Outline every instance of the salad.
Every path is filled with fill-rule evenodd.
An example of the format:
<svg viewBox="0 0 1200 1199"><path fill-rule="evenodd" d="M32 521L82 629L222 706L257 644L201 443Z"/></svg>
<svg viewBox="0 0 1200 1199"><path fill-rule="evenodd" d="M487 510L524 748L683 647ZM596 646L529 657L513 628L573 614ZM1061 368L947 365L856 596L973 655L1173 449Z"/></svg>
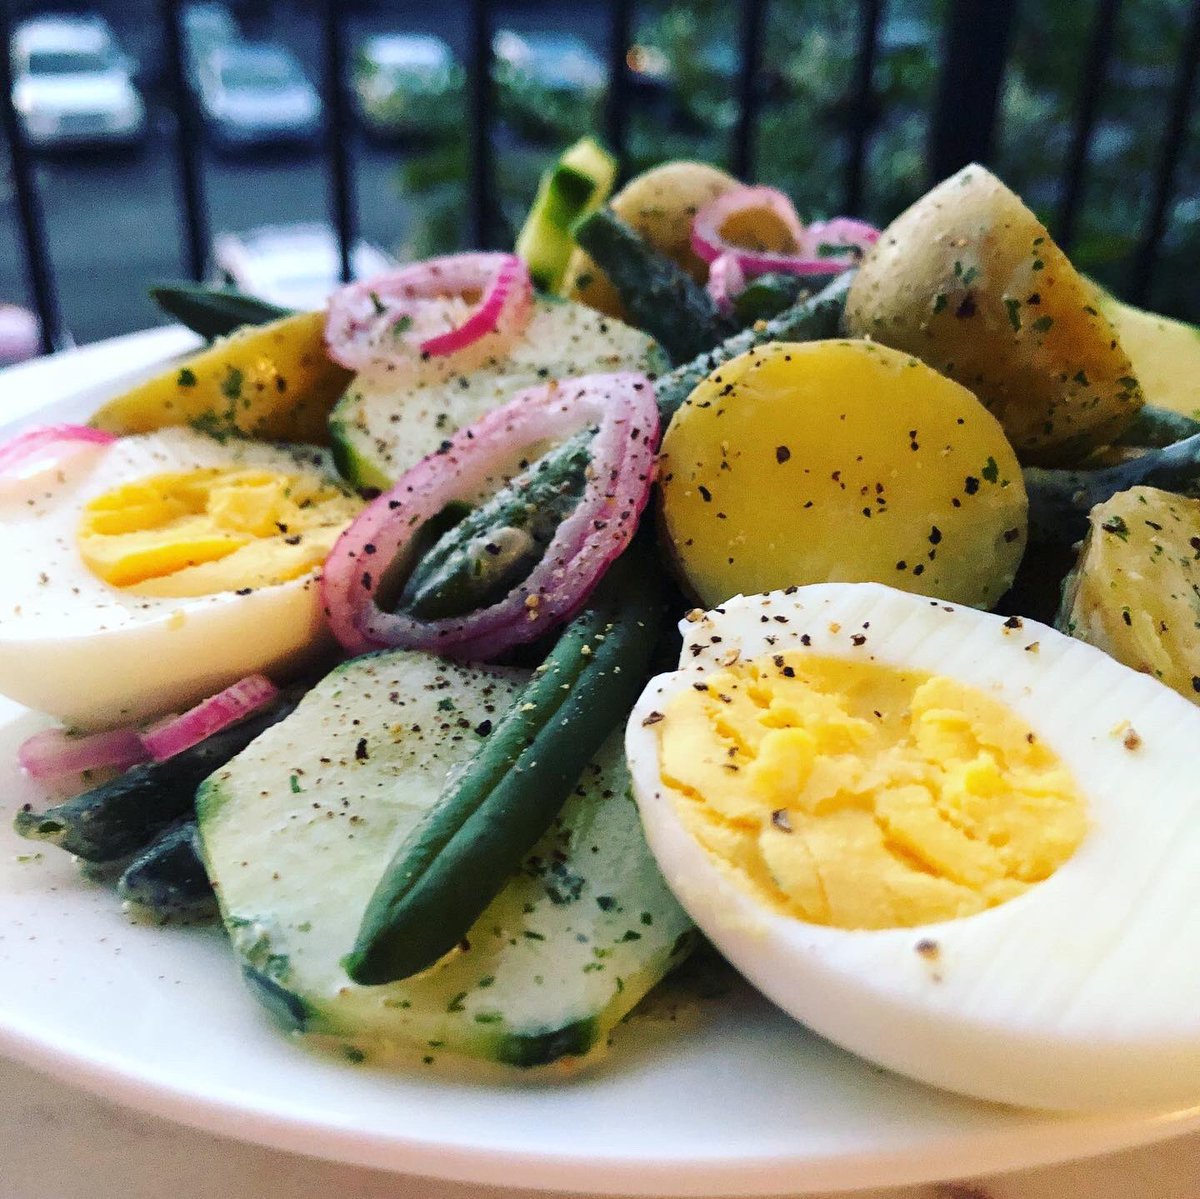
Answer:
<svg viewBox="0 0 1200 1199"><path fill-rule="evenodd" d="M528 1067L567 1066L604 1049L613 1028L705 938L783 1010L856 1054L938 1086L1001 1102L1062 1109L1193 1102L1200 1093L1200 1026L1193 1012L1200 933L1187 908L1200 855L1200 814L1183 766L1200 728L1195 566L1200 560L1200 429L1189 371L1164 368L1199 342L1186 327L1125 307L1077 273L1022 201L981 166L964 168L880 231L848 218L804 222L786 196L697 163L666 163L613 193L616 163L585 139L545 176L514 253L469 253L410 264L335 293L321 312L289 313L225 291L161 289L161 304L211 343L102 406L86 425L38 426L1 445L0 692L60 721L20 747L22 768L67 798L16 813L17 831L113 871L121 901L163 919L219 917L250 991L288 1031L332 1040L352 1061L382 1059L398 1046Z"/></svg>

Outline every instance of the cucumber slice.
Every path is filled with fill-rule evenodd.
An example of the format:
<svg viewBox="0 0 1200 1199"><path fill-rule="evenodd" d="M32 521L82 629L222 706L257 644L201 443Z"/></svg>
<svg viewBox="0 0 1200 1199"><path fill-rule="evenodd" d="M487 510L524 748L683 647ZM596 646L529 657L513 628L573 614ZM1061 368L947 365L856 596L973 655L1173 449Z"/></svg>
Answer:
<svg viewBox="0 0 1200 1199"><path fill-rule="evenodd" d="M360 488L384 489L457 430L507 401L518 391L547 381L595 373L629 370L658 374L665 362L650 336L582 305L539 297L524 335L504 359L488 363L465 375L434 359L424 364L419 381L397 384L387 371L359 375L331 413L330 428L335 462L346 480Z"/></svg>
<svg viewBox="0 0 1200 1199"><path fill-rule="evenodd" d="M629 787L619 731L609 738L552 827L468 934L463 949L415 978L383 986L355 986L341 968L371 894L397 847L438 797L450 769L472 757L528 675L521 671L449 664L427 655L397 650L354 660L335 670L303 700L296 712L205 783L196 799L203 850L231 939L252 989L287 1028L340 1039L351 1056L391 1056L404 1049L462 1054L527 1067L602 1047L611 1029L691 947L690 923L668 891L644 842Z"/></svg>
<svg viewBox="0 0 1200 1199"><path fill-rule="evenodd" d="M618 170L618 161L593 138L584 137L567 149L552 168L541 176L538 190L525 223L516 240L515 251L528 264L535 287L553 293L560 290L574 245L570 230L577 220L599 207L610 196Z"/></svg>

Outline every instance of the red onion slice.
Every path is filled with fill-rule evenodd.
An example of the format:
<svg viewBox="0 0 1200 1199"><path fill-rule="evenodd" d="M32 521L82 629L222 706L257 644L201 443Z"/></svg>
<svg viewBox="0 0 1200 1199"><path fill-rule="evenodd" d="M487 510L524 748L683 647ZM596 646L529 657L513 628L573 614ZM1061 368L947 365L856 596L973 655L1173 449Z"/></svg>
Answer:
<svg viewBox="0 0 1200 1199"><path fill-rule="evenodd" d="M710 265L710 294L728 289L729 278L713 280L713 270L728 271L728 266L717 264L732 258L746 279L772 272L802 275L836 274L855 264L879 237L879 230L864 222L842 217L804 227L789 198L778 190L766 187L744 187L722 195L700 210L693 222L691 242L694 252ZM795 246L793 251L770 250L748 243L752 237L750 213L759 212L780 227L785 239Z"/></svg>
<svg viewBox="0 0 1200 1199"><path fill-rule="evenodd" d="M726 253L713 260L710 265L707 283L707 290L720 312L728 316L733 310L733 300L747 287L747 277L739 264L737 255Z"/></svg>
<svg viewBox="0 0 1200 1199"><path fill-rule="evenodd" d="M503 356L527 326L532 312L532 285L526 264L515 255L504 253L467 253L426 260L340 289L330 298L326 326L326 346L331 359L354 371L402 366L417 367L426 359L452 360L458 369L468 369L491 356Z"/></svg>
<svg viewBox="0 0 1200 1199"><path fill-rule="evenodd" d="M141 734L140 739L147 753L157 761L166 760L259 711L275 700L279 692L270 680L259 673L243 679L195 706L182 715L169 718Z"/></svg>
<svg viewBox="0 0 1200 1199"><path fill-rule="evenodd" d="M86 426L71 424L53 424L29 429L0 445L0 494L19 487L48 472L59 468L84 453L93 453L117 440L116 435Z"/></svg>
<svg viewBox="0 0 1200 1199"><path fill-rule="evenodd" d="M35 780L50 780L104 768L123 770L145 761L150 756L137 731L131 727L74 737L63 728L51 728L30 736L18 748L17 759L20 766Z"/></svg>
<svg viewBox="0 0 1200 1199"><path fill-rule="evenodd" d="M826 221L814 222L805 229L805 249L811 259L825 263L836 264L838 270L855 265L878 240L881 232L878 228L866 222L846 217L837 217Z"/></svg>
<svg viewBox="0 0 1200 1199"><path fill-rule="evenodd" d="M800 256L804 240L803 226L790 199L775 188L755 186L735 189L715 199L701 209L693 220L691 242L694 252L703 260L710 263L726 253L735 256L740 267L749 275L789 270L789 265ZM732 239L739 234L746 238L751 235L729 225L746 220L752 212L761 212L781 229L785 239L793 245L793 250L770 250Z"/></svg>
<svg viewBox="0 0 1200 1199"><path fill-rule="evenodd" d="M659 419L653 383L638 373L587 376L526 390L473 425L459 430L440 450L415 466L389 491L373 501L343 533L325 562L322 587L325 612L334 635L345 648L356 653L396 646L433 652L459 659L492 659L509 648L535 639L572 616L586 600L609 563L626 548L652 488ZM428 620L382 610L375 601L380 582L392 563L403 561L421 527L453 500L474 499L497 480L498 466L534 444L561 440L592 424L598 427L590 448L591 462L582 499L559 527L534 571L501 601L465 616Z"/></svg>

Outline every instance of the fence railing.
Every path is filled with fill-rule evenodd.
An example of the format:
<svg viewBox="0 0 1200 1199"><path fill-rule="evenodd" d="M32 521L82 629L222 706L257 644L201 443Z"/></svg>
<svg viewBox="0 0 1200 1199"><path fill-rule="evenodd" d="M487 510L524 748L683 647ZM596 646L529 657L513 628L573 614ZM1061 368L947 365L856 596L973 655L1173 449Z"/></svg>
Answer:
<svg viewBox="0 0 1200 1199"><path fill-rule="evenodd" d="M989 161L1018 0L949 0L941 47L941 65L926 147L929 180L939 179L971 160ZM8 146L20 244L31 302L41 322L43 347L48 351L63 345L63 329L32 157L12 100L12 66L8 51L14 22L11 0L0 0L0 121ZM199 122L187 77L181 15L183 0L162 0L159 9L167 58L167 83L175 120L173 149L181 224L180 265L191 278L202 278L209 246L209 219L202 166ZM1129 293L1134 303L1145 299L1153 276L1188 137L1200 56L1200 0L1188 0L1188 17L1156 163L1149 206L1139 239ZM493 5L487 0L468 0L467 99L464 134L468 151L468 215L473 244L489 249L497 226L493 127L492 43ZM355 226L353 131L346 70L345 21L339 0L321 0L329 211L339 244L342 277L348 279ZM1068 248L1075 234L1087 183L1089 156L1108 73L1122 0L1095 0L1054 233ZM887 0L857 0L857 42L847 108L850 114L843 181L844 211L856 215L862 206L871 136L879 118L875 94L875 70ZM735 175L754 177L760 118L763 45L771 0L741 0L735 93L738 109L729 156ZM609 0L607 25L609 80L604 132L619 159L626 149L632 95L626 57L631 40L633 0Z"/></svg>

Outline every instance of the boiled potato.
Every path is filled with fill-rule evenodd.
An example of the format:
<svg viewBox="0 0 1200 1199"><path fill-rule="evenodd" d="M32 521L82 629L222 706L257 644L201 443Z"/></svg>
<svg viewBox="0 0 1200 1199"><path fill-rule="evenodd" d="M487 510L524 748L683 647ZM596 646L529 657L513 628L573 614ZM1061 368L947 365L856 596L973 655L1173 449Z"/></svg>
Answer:
<svg viewBox="0 0 1200 1199"><path fill-rule="evenodd" d="M1200 630L1197 623L1200 610L1200 502L1150 487L1134 487L1091 509L1090 528L1076 567L1066 581L1057 624L1064 632L1099 647L1125 665L1155 677L1194 702L1200 703Z"/></svg>
<svg viewBox="0 0 1200 1199"><path fill-rule="evenodd" d="M1129 356L1147 402L1200 420L1200 327L1122 303L1110 294L1098 289L1096 305L1113 324L1122 347Z"/></svg>
<svg viewBox="0 0 1200 1199"><path fill-rule="evenodd" d="M913 592L989 608L1009 586L1021 557L1027 533L1027 501L1019 464L996 419L965 389L906 354L866 341L835 340L798 344L772 343L721 366L695 390L673 419L664 438L660 478L665 532L686 586L709 608L736 594L828 581L878 581Z"/></svg>
<svg viewBox="0 0 1200 1199"><path fill-rule="evenodd" d="M107 403L91 419L94 426L118 434L144 433L167 426L188 424L219 436L234 433L262 439L329 444L328 413L353 378L350 372L330 361L324 350L324 311L292 315L261 326L248 326Z"/></svg>
<svg viewBox="0 0 1200 1199"><path fill-rule="evenodd" d="M707 164L676 160L653 168L634 178L610 201L613 211L653 246L686 270L698 283L707 280L708 267L691 249L691 228L696 213L714 199L742 185L732 176ZM568 265L562 294L616 318L626 319L619 297L603 272L582 249L576 248Z"/></svg>
<svg viewBox="0 0 1200 1199"><path fill-rule="evenodd" d="M1022 461L1053 465L1070 463L1117 437L1142 406L1142 391L1110 321L1098 310L1092 285L1077 273L1037 219L1008 188L983 167L973 164L939 185L895 220L867 255L847 298L846 331L909 352L971 389L999 419Z"/></svg>

